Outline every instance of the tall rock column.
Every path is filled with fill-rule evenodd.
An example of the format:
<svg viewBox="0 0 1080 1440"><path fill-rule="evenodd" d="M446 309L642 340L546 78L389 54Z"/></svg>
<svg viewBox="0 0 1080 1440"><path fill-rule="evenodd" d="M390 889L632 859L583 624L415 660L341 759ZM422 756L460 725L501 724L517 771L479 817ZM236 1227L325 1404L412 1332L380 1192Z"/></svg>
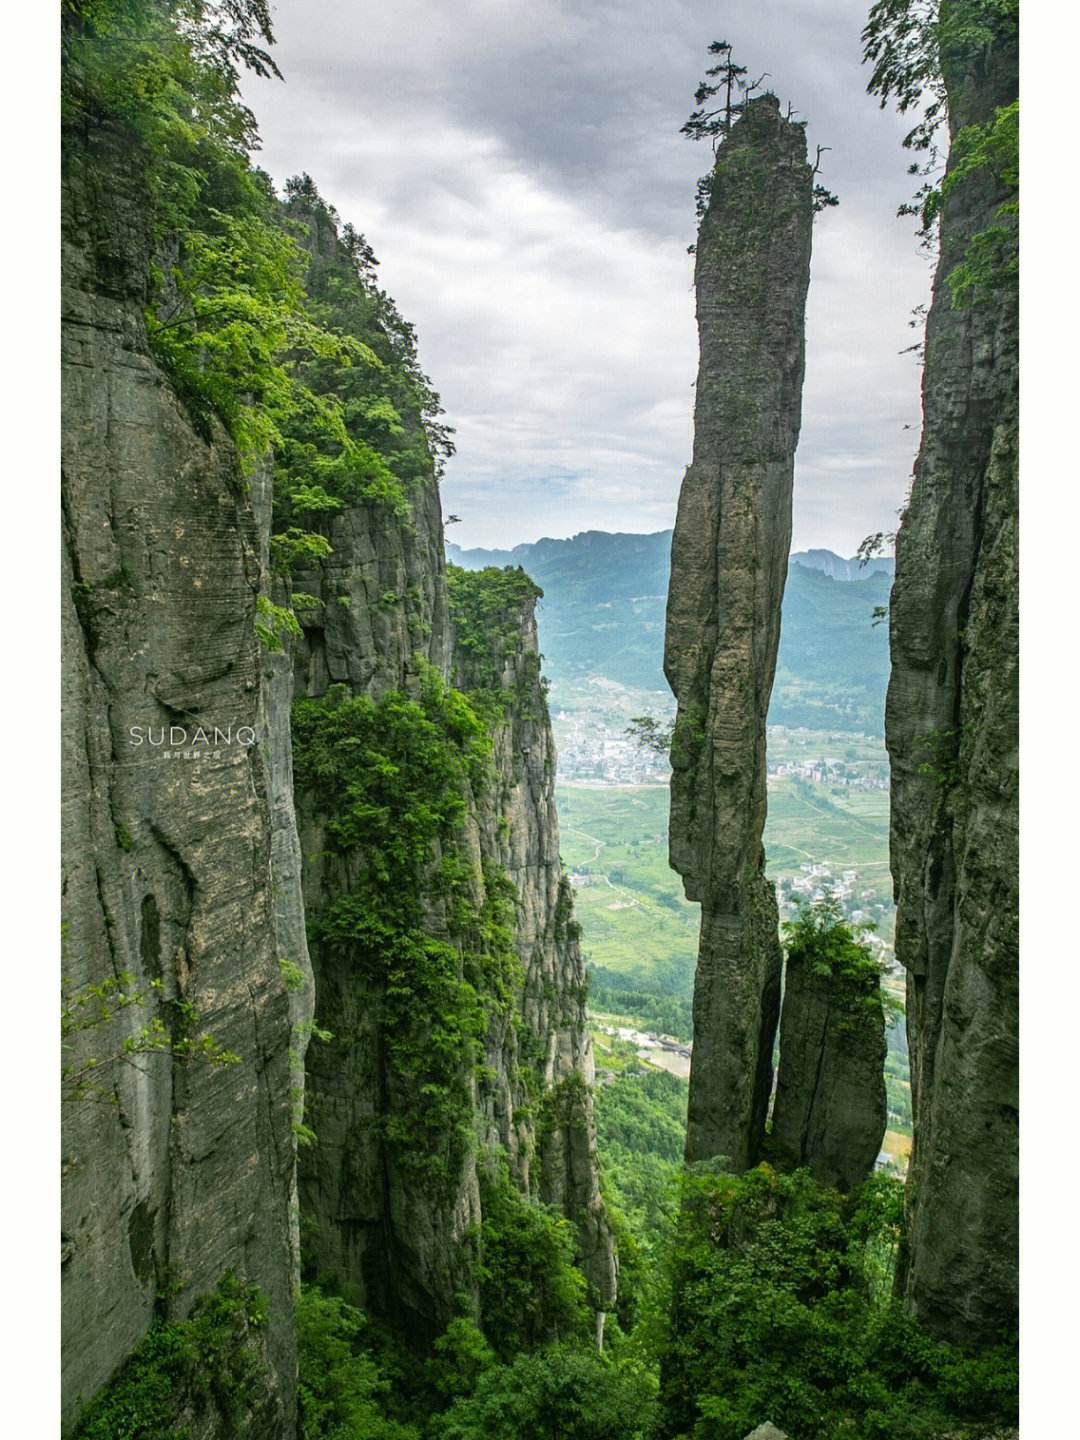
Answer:
<svg viewBox="0 0 1080 1440"><path fill-rule="evenodd" d="M915 1142L908 1188L909 1240L900 1281L920 1317L940 1334L972 1340L988 1337L1015 1317L1017 1301L1017 762L1018 407L1016 298L1007 284L980 292L972 304L955 309L946 277L966 254L971 237L997 224L1006 189L987 168L966 176L946 197L941 222L941 256L927 328L923 394L924 428L911 499L898 535L896 580L891 599L892 674L885 732L892 766L892 863L897 903L897 954L907 971ZM995 41L970 55L942 47L951 129L984 124L1017 97L1016 22L1001 21Z"/></svg>
<svg viewBox="0 0 1080 1440"><path fill-rule="evenodd" d="M683 877L687 896L702 903L702 925L694 1004L694 1054L690 1083L687 1155L692 1160L723 1155L739 1170L757 1161L771 1086L771 1056L779 1008L781 963L774 890L764 877L762 838L766 810L765 725L777 654L781 603L790 543L793 464L801 416L805 302L809 279L813 184L803 126L783 119L774 95L750 100L719 151L697 243L696 280L700 351L693 460L683 481L673 539L664 669L679 704L672 748L671 864Z"/></svg>
<svg viewBox="0 0 1080 1440"><path fill-rule="evenodd" d="M268 1321L247 1336L259 1373L243 1418L228 1417L213 1403L199 1416L199 1436L286 1437L295 1430L296 1358L293 1297L299 1270L294 1216L295 1144L290 1106L292 1018L280 961L287 957L302 979L308 971L291 794L287 694L261 654L254 628L270 519L242 474L238 453L219 424L200 434L177 391L150 353L143 316L152 251L141 147L136 138L72 105L63 176L63 869L64 967L72 1032L66 1039L62 1186L63 1428L69 1434L82 1408L114 1376L157 1317L179 1322L230 1273L264 1292ZM179 1047L129 1054L154 1021L179 1038L192 1025L241 1059L221 1066L183 1058ZM176 1396L177 1426L189 1420L183 1389ZM118 994L142 995L139 1004L118 1004Z"/></svg>
<svg viewBox="0 0 1080 1440"><path fill-rule="evenodd" d="M808 1167L819 1182L847 1190L868 1179L879 1153L887 1122L887 1101L884 1074L886 1051L885 1021L878 968L871 955L861 958L857 945L847 944L830 966L826 956L792 943L788 948L780 1036L780 1059L768 1150L770 1161L784 1168Z"/></svg>

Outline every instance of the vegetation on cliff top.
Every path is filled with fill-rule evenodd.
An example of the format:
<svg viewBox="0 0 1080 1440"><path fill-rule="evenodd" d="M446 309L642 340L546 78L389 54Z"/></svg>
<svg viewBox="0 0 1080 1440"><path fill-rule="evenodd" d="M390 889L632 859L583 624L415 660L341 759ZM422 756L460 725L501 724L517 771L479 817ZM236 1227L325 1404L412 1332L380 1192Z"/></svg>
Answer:
<svg viewBox="0 0 1080 1440"><path fill-rule="evenodd" d="M596 1354L567 1224L521 1196L500 1166L483 1172L483 1222L470 1238L482 1302L481 1325L461 1314L425 1358L409 1357L341 1299L308 1289L298 1303L301 1427L307 1440L574 1436L574 1440L627 1440L655 1433L738 1440L767 1414L806 1440L975 1433L1015 1413L1012 1352L992 1349L975 1358L929 1339L888 1295L902 1223L898 1186L878 1178L848 1198L765 1166L738 1178L708 1166L678 1174L677 1080L619 1079L599 1102L611 1189L651 1276L648 1302L613 1328L610 1355ZM206 433L220 420L249 459L274 454L278 568L327 554L326 520L347 503L378 503L403 518L411 489L432 479L450 444L431 388L417 366L412 332L374 282L375 260L363 237L339 225L306 176L290 184L283 205L248 159L255 122L238 100L238 66L271 74L269 9L263 0L68 0L69 118L123 127L140 154L158 237L146 317L151 346ZM457 844L469 794L489 783L490 728L468 698L425 671L416 695L352 696L342 687L293 708L297 784L316 793L329 838L325 860L346 877L313 922L313 942L339 948L383 1010L388 1061L408 1099L382 1117L386 1142L422 1181L444 1184L475 1139L471 1122L481 1040L494 1014L506 1012L518 978L509 881L489 863L478 875ZM259 1330L267 1316L258 1293L229 1276L183 1320L158 1321L79 1421L77 1440L138 1440L185 1432L177 1417L215 1407L228 1427L260 1402ZM458 639L480 686L498 687L502 660L517 646L519 612L540 591L522 570L448 580ZM882 40L876 93L913 104L938 72L928 65L943 37L935 6L880 0L869 29ZM942 194L980 170L1012 185L1014 112L1005 110L964 138ZM1002 233L969 248L953 290L960 299L1011 275L1012 201L1003 200ZM822 945L820 928L794 926L791 940L856 989L870 976L851 936ZM1016 3L986 0L950 12L1008 22ZM448 939L433 939L419 918L428 903L442 908ZM659 1363L663 1419L655 1415ZM291 627L277 616L271 637Z"/></svg>
<svg viewBox="0 0 1080 1440"><path fill-rule="evenodd" d="M339 221L306 175L287 182L282 204L267 175L249 164L258 140L254 116L239 100L239 72L244 65L266 75L277 71L264 46L273 39L265 0L65 0L65 121L89 129L107 124L126 139L146 189L153 242L145 316L149 344L203 434L222 424L234 440L246 469L271 462L276 485L271 557L280 575L331 553L326 521L346 503L371 503L406 518L415 488L434 481L453 448L436 394L417 362L415 333L375 281L376 260L364 237ZM270 649L298 630L286 603L266 612L257 629Z"/></svg>
<svg viewBox="0 0 1080 1440"><path fill-rule="evenodd" d="M448 598L456 645L461 653L469 689L498 690L506 661L520 650L523 617L527 607L543 596L543 591L521 567L490 567L471 571L449 563L446 572Z"/></svg>
<svg viewBox="0 0 1080 1440"><path fill-rule="evenodd" d="M841 903L832 890L826 888L820 899L801 905L794 919L783 923L784 946L788 962L806 966L812 974L829 983L830 996L835 1003L851 1006L863 1004L876 1008L884 1002L880 987L882 964L866 943L865 936L875 928L871 925L854 926L846 921Z"/></svg>
<svg viewBox="0 0 1080 1440"><path fill-rule="evenodd" d="M945 275L955 306L977 303L996 292L1015 292L1018 281L1019 189L1019 101L996 107L989 119L960 127L948 147L948 165L943 164L941 133L948 120L947 73L982 76L992 55L1017 36L1020 0L875 0L863 33L864 60L872 66L868 90L879 97L882 108L893 100L900 112L918 117L903 144L918 156L909 171L923 180L912 202L901 207L900 213L917 215L923 240L935 244L942 209L950 195L979 175L999 191L1000 202L994 223L971 235Z"/></svg>

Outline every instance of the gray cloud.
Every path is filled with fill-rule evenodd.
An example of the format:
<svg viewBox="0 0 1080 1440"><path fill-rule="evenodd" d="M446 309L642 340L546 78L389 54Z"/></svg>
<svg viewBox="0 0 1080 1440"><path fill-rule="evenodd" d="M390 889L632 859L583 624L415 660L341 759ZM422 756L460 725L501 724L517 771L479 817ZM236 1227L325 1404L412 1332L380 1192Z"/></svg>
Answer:
<svg viewBox="0 0 1080 1440"><path fill-rule="evenodd" d="M711 39L729 38L740 58L807 117L810 145L829 144L824 178L842 200L817 226L808 322L808 370L796 484L795 543L851 550L864 533L888 525L906 492L918 425L918 368L901 350L913 339L907 318L928 291L929 268L897 206L909 192L902 121L865 95L859 40L867 0L760 0L718 8L695 0L319 0L277 0L278 58L287 84L250 81L246 93L261 122L264 164L277 179L307 169L339 212L365 233L382 261L381 279L419 332L422 361L441 393L459 445L445 482L445 507L463 516L454 538L464 544L502 545L589 528L648 530L669 526L691 442L692 387L696 366L691 259L694 183L709 163L708 149L679 137Z"/></svg>

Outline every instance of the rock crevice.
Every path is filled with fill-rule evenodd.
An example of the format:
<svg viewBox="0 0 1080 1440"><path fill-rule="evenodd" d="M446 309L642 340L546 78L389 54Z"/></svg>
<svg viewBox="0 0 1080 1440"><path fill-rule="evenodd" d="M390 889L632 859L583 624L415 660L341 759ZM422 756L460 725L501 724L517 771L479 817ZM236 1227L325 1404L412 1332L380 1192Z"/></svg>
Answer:
<svg viewBox="0 0 1080 1440"><path fill-rule="evenodd" d="M923 1322L942 1335L967 1341L991 1338L1015 1321L1017 1305L1018 1039L1018 395L1016 296L1008 283L957 309L947 278L964 256L973 236L997 224L1006 187L986 168L967 177L945 197L941 220L941 255L927 324L922 437L912 492L897 538L896 577L890 607L892 671L886 710L886 737L892 768L891 857L897 906L896 954L907 970L907 1006L915 1137L908 1191L909 1241L901 1266L901 1286ZM972 55L947 49L943 56L951 131L986 123L1018 96L1015 24L1004 20L993 42Z"/></svg>

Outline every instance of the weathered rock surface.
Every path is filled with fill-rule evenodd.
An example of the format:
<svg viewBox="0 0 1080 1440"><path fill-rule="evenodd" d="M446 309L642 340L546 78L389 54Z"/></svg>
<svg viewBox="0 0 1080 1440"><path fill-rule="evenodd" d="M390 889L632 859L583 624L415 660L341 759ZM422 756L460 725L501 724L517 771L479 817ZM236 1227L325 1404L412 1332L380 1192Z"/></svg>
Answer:
<svg viewBox="0 0 1080 1440"><path fill-rule="evenodd" d="M136 145L101 126L67 135L64 193L63 371L64 673L63 913L66 925L64 970L75 995L129 971L141 990L160 980L161 998L75 1036L69 1062L106 1057L154 1016L175 1027L179 1001L195 1007L199 1027L242 1060L224 1068L157 1055L102 1067L100 1083L113 1103L78 1097L65 1106L63 1209L64 1423L113 1374L159 1312L180 1317L229 1270L261 1288L269 1302L266 1391L244 1435L291 1435L296 1394L292 1299L298 1261L293 1220L294 1146L290 1113L290 1005L279 967L279 935L289 932L290 958L302 971L306 961L288 772L290 743L276 681L262 666L253 626L266 534L225 433L201 436L148 352L142 316L151 254ZM145 727L191 735L199 725L232 729L232 743L151 746ZM236 742L240 727L253 727L255 746ZM213 1414L201 1419L199 1435L216 1433ZM132 727L143 727L143 744L131 744Z"/></svg>
<svg viewBox="0 0 1080 1440"><path fill-rule="evenodd" d="M492 737L494 786L467 797L469 816L456 850L478 907L486 895L485 863L506 874L517 892L514 938L525 980L507 1016L491 1021L482 1080L474 1084L471 1115L481 1149L502 1146L521 1189L557 1206L578 1226L580 1260L599 1308L613 1306L616 1282L614 1247L601 1202L592 1107L593 1060L585 1011L585 976L568 887L562 878L554 794L555 752L541 681L533 604L509 619L518 639L495 657L495 687L511 700ZM424 1100L390 1078L380 996L341 952L315 944L317 1022L349 1042L310 1048L306 1115L319 1143L303 1154L300 1175L306 1266L416 1338L436 1335L454 1314L455 1297L476 1292L464 1239L482 1221L475 1146L464 1155L448 1186L421 1185L385 1142L388 1123L407 1119ZM442 522L435 478L411 491L408 522L370 505L352 506L334 515L327 534L334 552L314 570L296 575L295 586L319 602L301 613L305 636L296 654L295 694L319 697L335 684L378 701L392 691L417 694L426 665L464 691L491 682L474 674L475 659L457 644L448 609ZM306 896L312 916L352 886L350 862L327 856L326 816L312 796L300 795ZM456 936L445 900L434 885L416 900L427 933L441 941ZM315 239L325 262L334 263L324 220ZM528 1068L540 1091L529 1094L522 1073Z"/></svg>
<svg viewBox="0 0 1080 1440"><path fill-rule="evenodd" d="M786 1168L808 1167L819 1182L848 1190L869 1177L881 1147L887 1116L884 1064L886 1053L885 1024L877 975L871 972L861 984L851 984L837 977L817 975L804 958L788 953L780 1034L780 1058L769 1146L770 1159Z"/></svg>
<svg viewBox="0 0 1080 1440"><path fill-rule="evenodd" d="M579 1228L579 1258L600 1308L613 1306L616 1284L615 1251L600 1197L592 1103L593 1064L585 1013L585 978L568 887L562 877L554 796L555 754L541 687L532 604L520 618L521 645L504 663L501 685L516 697L494 734L495 788L472 798L459 857L469 868L477 904L485 895L485 861L495 863L514 885L517 901L514 939L525 981L508 1015L493 1021L486 1041L485 1078L473 1091L474 1122L482 1149L503 1146L518 1185L561 1209ZM301 1198L306 1230L305 1260L375 1312L403 1324L413 1336L435 1335L452 1317L455 1296L473 1290L462 1240L482 1219L475 1152L466 1152L448 1187L421 1186L383 1141L387 1120L416 1106L416 1097L392 1087L386 1071L379 997L336 952L315 946L319 1022L350 1042L311 1048L308 1071L308 1118L320 1141L301 1161ZM323 856L322 817L303 795L306 885L313 914L349 884L347 869ZM389 666L374 677L374 696L414 684L414 662L403 649L396 674ZM438 938L453 932L443 903L434 893L422 898L427 928ZM442 575L409 569L410 583L433 588ZM469 676L458 656L450 678L467 688ZM529 1093L522 1073L527 1062L541 1093ZM545 1125L538 1126L535 1106L546 1097ZM319 586L319 579L307 575L303 586ZM447 631L431 636L438 648ZM336 653L328 643L318 655Z"/></svg>
<svg viewBox="0 0 1080 1440"><path fill-rule="evenodd" d="M962 182L946 201L942 221L942 254L927 326L923 434L911 499L899 532L891 615L892 678L887 702L886 733L892 768L892 862L897 902L897 955L908 971L908 1013L915 1137L909 1184L909 1250L902 1264L902 1285L922 1320L943 1335L971 1341L989 1336L1015 1319L1017 1299L1017 1022L1018 938L1017 821L1018 650L1017 340L1015 298L1006 288L965 309L953 309L945 277L963 254L971 236L993 223L1002 194L985 171ZM945 56L951 128L985 122L1017 96L1015 31L968 60Z"/></svg>
<svg viewBox="0 0 1080 1440"><path fill-rule="evenodd" d="M503 682L516 698L496 736L496 767L500 785L491 807L479 807L482 852L495 858L516 886L518 918L515 939L525 981L516 1005L543 1088L539 1119L518 1120L535 1102L522 1082L519 1028L512 1016L489 1035L487 1063L494 1075L483 1101L487 1143L505 1146L522 1190L557 1208L577 1226L579 1263L590 1283L594 1303L602 1310L613 1309L617 1290L617 1260L599 1189L599 1169L592 1101L595 1068L586 1008L586 977L569 883L562 871L555 793L556 751L540 674L535 605L530 599L520 617L520 646L508 660ZM468 666L458 650L456 678L468 688Z"/></svg>
<svg viewBox="0 0 1080 1440"><path fill-rule="evenodd" d="M694 1004L694 1053L690 1084L687 1158L723 1156L740 1171L755 1162L760 1152L771 1084L771 1053L779 1013L781 964L775 893L764 877L762 839L766 808L765 721L775 668L782 596L790 544L793 463L801 416L805 301L809 278L813 186L803 127L782 119L775 96L752 100L721 148L697 245L696 278L700 348L693 459L683 482L673 538L664 669L679 704L672 750L671 864L683 877L688 897L702 902L702 925Z"/></svg>

